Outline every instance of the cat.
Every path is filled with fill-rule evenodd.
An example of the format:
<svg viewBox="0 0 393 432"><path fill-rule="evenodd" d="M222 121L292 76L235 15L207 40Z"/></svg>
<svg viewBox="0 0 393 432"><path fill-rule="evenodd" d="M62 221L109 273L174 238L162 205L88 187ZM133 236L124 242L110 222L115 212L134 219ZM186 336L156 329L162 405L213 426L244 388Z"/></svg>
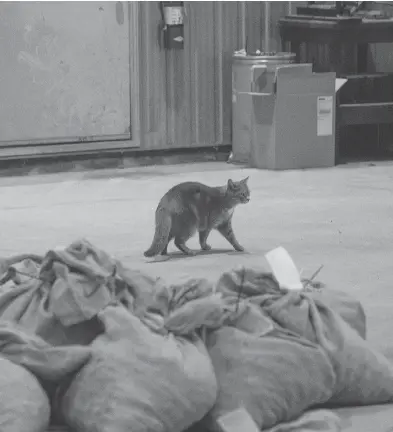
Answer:
<svg viewBox="0 0 393 432"><path fill-rule="evenodd" d="M243 252L244 248L238 242L233 231L231 223L235 207L239 204L244 204L250 202L250 192L247 178L239 181L228 180L227 185L223 186L211 187L198 182L185 182L172 187L161 199L156 209L155 220L156 225L154 238L149 249L144 252L144 257L153 257L159 255L166 255L169 242L173 239L177 248L186 255L193 255L197 253L186 246L186 242L198 231L199 235L199 242L202 250L209 251L211 247L206 240L213 229L219 231L228 242L233 246L236 251Z"/></svg>

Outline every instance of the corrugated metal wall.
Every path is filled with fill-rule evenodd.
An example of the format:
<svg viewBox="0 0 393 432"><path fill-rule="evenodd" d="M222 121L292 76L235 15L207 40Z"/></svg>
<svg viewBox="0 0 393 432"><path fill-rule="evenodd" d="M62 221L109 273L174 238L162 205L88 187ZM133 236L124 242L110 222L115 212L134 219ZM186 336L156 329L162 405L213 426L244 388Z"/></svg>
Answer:
<svg viewBox="0 0 393 432"><path fill-rule="evenodd" d="M157 2L140 2L139 20L141 43L140 52L141 146L143 150L170 148L212 146L231 143L231 59L233 51L242 48L246 36L249 50L255 50L263 47L264 23L264 2L186 2L185 44L183 50L165 50L162 46L160 27L161 16ZM280 50L280 41L277 26L278 19L286 14L288 2L271 2L270 50Z"/></svg>
<svg viewBox="0 0 393 432"><path fill-rule="evenodd" d="M231 144L231 60L233 51L244 47L246 40L249 52L264 48L265 2L231 2L207 1L205 2L185 2L187 14L185 26L185 43L184 50L168 51L160 47L158 32L160 17L158 2L147 2L141 5L141 26L143 34L141 56L143 63L141 74L143 80L142 87L143 108L141 112L142 128L146 133L141 135L141 149L150 149L209 146L217 146L221 144ZM271 52L282 50L277 20L289 13L289 2L270 2L269 28ZM370 47L376 70L392 71L392 56L386 56L387 44ZM292 13L296 13L296 7L306 3L302 1L292 3Z"/></svg>
<svg viewBox="0 0 393 432"><path fill-rule="evenodd" d="M187 15L185 25L185 45L183 50L167 50L162 47L161 16L158 2L128 2L130 26L117 22L117 9L123 2L104 2L96 8L98 16L106 16L101 9L108 13L107 22L123 28L123 48L119 55L115 55L120 49L116 34L105 22L100 28L98 20L94 26L108 34L107 43L116 44L116 49L109 49L102 54L104 68L93 68L95 62L86 65L72 58L74 66L83 67L82 76L97 73L106 92L93 93L95 98L104 97L113 104L115 92L121 100L129 96L126 89L130 86L131 100L131 139L127 139L129 135L128 124L121 124L113 133L103 129L101 121L90 134L124 133L124 140L92 142L79 142L71 144L36 145L33 139L42 144L49 133L55 136L47 127L35 134L27 131L24 137L32 154L105 149L138 147L143 150L214 146L231 143L231 113L232 109L231 72L231 60L233 52L244 47L246 40L249 51L264 48L265 2L246 2L194 1L185 3ZM270 51L280 50L280 39L277 25L278 19L288 13L289 2L270 2ZM393 70L392 56L388 55L390 44L370 47L370 70L387 71ZM12 141L9 146L0 145L0 157L27 154L25 147L12 147ZM121 75L119 67L110 68L110 82L105 67L111 67L112 63L105 60L107 55L114 57L123 65ZM14 53L13 45L16 38L4 38L3 51L10 49ZM85 47L92 36L84 37L83 26L79 26L81 47ZM21 102L8 96L9 89L3 78L3 92L10 103ZM26 2L28 8L48 7L43 2ZM61 2L61 11L66 10L72 18L72 6L67 6L69 2ZM9 20L3 21L1 30L6 33L9 29ZM293 13L304 2L292 2ZM53 21L64 17L65 13L54 15ZM113 128L114 122L108 117L107 123ZM124 115L129 119L128 102ZM72 28L75 21L63 23ZM129 48L127 42L126 29L129 30ZM41 97L42 103L47 103L49 98ZM14 4L5 2L3 9ZM13 68L8 67L11 81ZM47 33L40 32L46 42ZM64 97L69 98L71 93L64 92ZM25 10L20 6L11 7L16 9ZM62 132L59 139L65 140ZM61 56L64 50L58 49ZM71 109L75 105L71 100Z"/></svg>

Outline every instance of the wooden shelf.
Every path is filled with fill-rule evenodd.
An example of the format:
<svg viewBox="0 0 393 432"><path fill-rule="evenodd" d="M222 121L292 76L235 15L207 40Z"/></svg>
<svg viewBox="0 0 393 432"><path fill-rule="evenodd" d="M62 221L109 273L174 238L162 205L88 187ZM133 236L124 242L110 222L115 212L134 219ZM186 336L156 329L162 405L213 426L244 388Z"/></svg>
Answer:
<svg viewBox="0 0 393 432"><path fill-rule="evenodd" d="M374 77L367 73L367 65L368 43L393 43L393 19L359 19L353 20L342 17L316 17L304 15L291 15L279 20L279 26L283 51L287 51L289 43L291 53L295 53L297 62L304 63L312 63L314 72L336 72L337 76L342 77L356 74L338 93L337 98L336 133L336 152L339 153L341 139L362 146L375 137L375 147L380 147L380 133L378 125L393 125L393 79L387 74L380 74ZM389 131L389 126L384 126L387 132L384 136L389 142L393 142L393 129ZM345 103L340 103L341 94ZM346 128L349 126L359 126L354 128Z"/></svg>
<svg viewBox="0 0 393 432"><path fill-rule="evenodd" d="M345 104L339 105L340 127L364 124L384 124L393 123L393 102L382 102L378 103Z"/></svg>

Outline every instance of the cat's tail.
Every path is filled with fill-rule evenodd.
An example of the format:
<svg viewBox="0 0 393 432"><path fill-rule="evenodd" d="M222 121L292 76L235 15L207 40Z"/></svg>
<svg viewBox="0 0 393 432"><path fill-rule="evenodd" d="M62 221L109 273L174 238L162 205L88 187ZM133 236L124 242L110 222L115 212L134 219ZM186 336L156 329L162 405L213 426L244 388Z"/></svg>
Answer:
<svg viewBox="0 0 393 432"><path fill-rule="evenodd" d="M159 208L156 213L156 225L155 234L151 245L149 249L144 252L144 257L152 257L160 254L164 249L167 245L170 233L172 223L172 219L169 211L163 208Z"/></svg>

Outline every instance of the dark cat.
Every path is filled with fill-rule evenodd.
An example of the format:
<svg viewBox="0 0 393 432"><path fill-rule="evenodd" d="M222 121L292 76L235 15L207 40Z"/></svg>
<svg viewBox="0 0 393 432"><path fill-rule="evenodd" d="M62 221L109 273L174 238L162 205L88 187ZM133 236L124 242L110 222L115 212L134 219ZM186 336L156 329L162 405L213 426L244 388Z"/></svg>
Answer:
<svg viewBox="0 0 393 432"><path fill-rule="evenodd" d="M197 254L186 246L186 242L198 231L200 245L203 251L212 249L206 242L212 229L218 230L238 252L244 250L235 237L231 224L234 208L239 204L249 203L250 197L248 177L238 182L229 179L226 186L212 187L196 182L187 182L179 184L170 189L160 200L155 214L156 226L154 238L151 247L143 253L147 258L159 255L166 255L169 242L173 239L178 249L189 256Z"/></svg>

